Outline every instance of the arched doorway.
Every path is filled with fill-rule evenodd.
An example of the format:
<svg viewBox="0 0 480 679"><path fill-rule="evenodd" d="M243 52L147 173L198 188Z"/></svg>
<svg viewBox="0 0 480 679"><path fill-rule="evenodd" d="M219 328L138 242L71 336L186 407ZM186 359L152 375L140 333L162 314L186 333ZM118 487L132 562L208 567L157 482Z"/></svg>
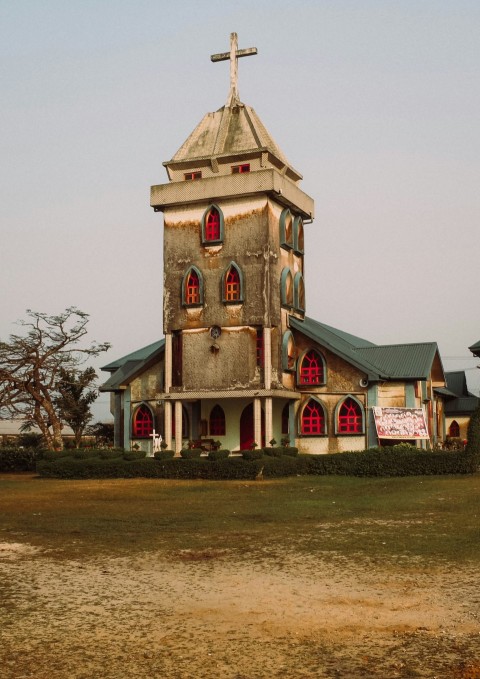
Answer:
<svg viewBox="0 0 480 679"><path fill-rule="evenodd" d="M251 403L245 407L241 415L240 422L240 449L245 450L250 449L254 441L254 414L253 403ZM263 409L261 411L261 431L262 439L261 446L265 447L265 415Z"/></svg>

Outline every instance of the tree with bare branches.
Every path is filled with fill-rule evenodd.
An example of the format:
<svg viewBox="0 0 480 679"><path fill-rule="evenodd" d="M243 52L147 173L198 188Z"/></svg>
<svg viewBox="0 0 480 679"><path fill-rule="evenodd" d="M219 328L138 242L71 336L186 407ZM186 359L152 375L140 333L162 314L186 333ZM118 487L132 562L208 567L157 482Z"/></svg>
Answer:
<svg viewBox="0 0 480 679"><path fill-rule="evenodd" d="M89 358L95 357L109 348L110 344L92 342L88 347L80 343L87 333L89 315L71 306L60 314L51 316L44 313L27 310L28 320L18 321L25 330L25 334L12 334L7 342L0 341L0 416L21 416L27 424L38 426L48 447L53 450L61 450L63 446L61 432L63 423L68 421L62 413L62 381L65 394L65 376L73 375L75 380L82 372L79 367Z"/></svg>

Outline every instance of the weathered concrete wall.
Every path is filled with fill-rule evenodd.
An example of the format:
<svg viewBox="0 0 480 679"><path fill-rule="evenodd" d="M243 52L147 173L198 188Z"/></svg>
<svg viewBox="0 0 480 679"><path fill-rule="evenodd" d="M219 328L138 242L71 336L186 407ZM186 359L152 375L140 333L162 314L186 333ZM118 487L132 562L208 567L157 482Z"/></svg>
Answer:
<svg viewBox="0 0 480 679"><path fill-rule="evenodd" d="M378 384L378 390L377 405L381 407L405 407L405 387L404 383L398 382L387 382L389 383Z"/></svg>
<svg viewBox="0 0 480 679"><path fill-rule="evenodd" d="M218 352L212 352L213 341L207 328L182 333L183 347L183 390L192 391L211 389L231 389L259 385L259 372L256 368L256 333L253 328L245 327L223 328L221 336L215 342L218 347Z"/></svg>
<svg viewBox="0 0 480 679"><path fill-rule="evenodd" d="M224 244L213 246L204 246L201 242L201 219L208 205L203 203L193 206L166 210L164 233L164 327L165 331L196 327L240 325L278 325L280 318L278 301L279 289L278 254L272 249L267 198L240 198L235 201L219 201L217 204L224 214ZM204 287L204 305L200 308L194 309L182 308L181 285L185 273L192 264L202 272ZM243 273L244 289L244 302L237 305L223 304L222 299L222 275L232 260L238 265Z"/></svg>

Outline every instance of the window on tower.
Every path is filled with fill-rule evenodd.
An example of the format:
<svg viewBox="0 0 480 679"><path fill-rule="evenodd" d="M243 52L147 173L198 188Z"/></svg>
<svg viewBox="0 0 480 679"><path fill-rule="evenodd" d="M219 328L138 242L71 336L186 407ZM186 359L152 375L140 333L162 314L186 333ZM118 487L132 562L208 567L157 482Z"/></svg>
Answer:
<svg viewBox="0 0 480 679"><path fill-rule="evenodd" d="M185 274L182 283L182 302L184 306L201 306L203 303L203 280L201 272L196 267L192 266Z"/></svg>
<svg viewBox="0 0 480 679"><path fill-rule="evenodd" d="M211 205L205 212L203 216L201 225L202 229L202 243L205 245L213 245L222 244L224 237L224 220L222 211L216 205Z"/></svg>
<svg viewBox="0 0 480 679"><path fill-rule="evenodd" d="M236 264L232 262L225 271L223 279L223 302L228 303L239 303L243 301L243 277L240 269Z"/></svg>
<svg viewBox="0 0 480 679"><path fill-rule="evenodd" d="M250 171L250 164L240 164L242 165L232 166L231 171L232 169L232 174L243 173L251 172Z"/></svg>
<svg viewBox="0 0 480 679"><path fill-rule="evenodd" d="M201 179L202 177L202 172L200 171L192 171L194 172L189 172L184 174L185 181L186 180L194 180Z"/></svg>

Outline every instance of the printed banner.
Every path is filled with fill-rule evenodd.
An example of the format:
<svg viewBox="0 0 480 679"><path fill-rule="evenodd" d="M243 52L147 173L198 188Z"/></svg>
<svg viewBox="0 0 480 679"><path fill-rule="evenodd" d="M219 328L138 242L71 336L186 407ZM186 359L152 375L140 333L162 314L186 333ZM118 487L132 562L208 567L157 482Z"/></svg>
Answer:
<svg viewBox="0 0 480 679"><path fill-rule="evenodd" d="M425 419L424 412L421 408L381 407L373 407L373 412L378 438L385 439L429 439L427 426Z"/></svg>

